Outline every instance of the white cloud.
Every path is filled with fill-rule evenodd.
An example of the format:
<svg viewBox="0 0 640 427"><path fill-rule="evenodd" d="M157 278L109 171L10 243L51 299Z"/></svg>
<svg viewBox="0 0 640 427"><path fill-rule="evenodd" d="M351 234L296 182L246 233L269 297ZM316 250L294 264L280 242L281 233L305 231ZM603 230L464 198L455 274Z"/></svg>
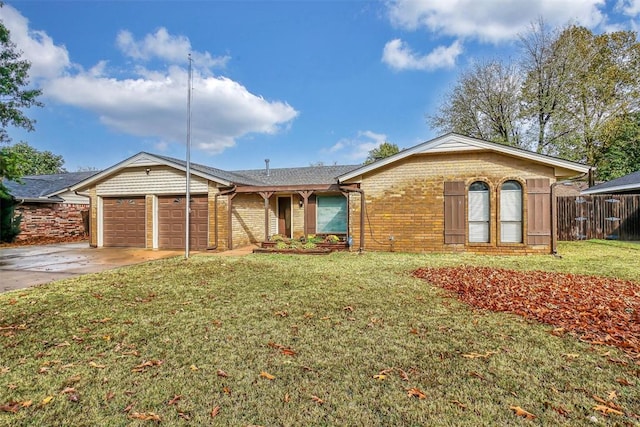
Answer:
<svg viewBox="0 0 640 427"><path fill-rule="evenodd" d="M229 57L214 57L207 52L194 52L188 38L169 34L167 30L162 28L138 41L127 31L121 31L117 37L117 44L128 57L135 61L129 74L134 77L123 79L109 74L110 61L102 60L86 70L70 61L66 48L57 44L43 31L30 30L27 19L11 6L0 7L0 17L11 32L12 39L24 53L24 57L32 62L31 77L38 77L45 97L52 101L90 111L96 114L102 123L116 131L144 138L152 138L158 149L166 149L168 143L184 143L186 139L186 126L187 71L185 65L188 53L193 52L194 68L192 115L192 142L195 147L215 154L235 145L237 139L253 133L273 134L285 127L298 115L297 111L285 102L267 100L252 93L242 85L228 78L210 75L209 67L224 66ZM160 70L148 68L144 65L154 58L165 60L169 65Z"/></svg>
<svg viewBox="0 0 640 427"><path fill-rule="evenodd" d="M394 69L399 70L433 70L439 68L451 68L455 66L456 59L462 52L462 46L459 41L455 41L449 46L439 46L430 53L422 56L415 53L406 43L399 39L395 39L386 43L383 52L382 61Z"/></svg>
<svg viewBox="0 0 640 427"><path fill-rule="evenodd" d="M359 131L355 138L344 138L325 151L326 153L337 154L348 161L361 162L365 160L369 152L370 151L377 147L387 139L387 135L383 134L379 134L371 131Z"/></svg>
<svg viewBox="0 0 640 427"><path fill-rule="evenodd" d="M154 137L163 142L184 142L186 138L186 116L187 72L179 67L171 67L167 75L157 74L150 78L150 73L136 79L120 80L87 72L52 80L45 88L47 93L57 101L92 111L99 116L101 122L115 130L141 137ZM227 78L205 76L195 73L193 82L192 117L192 142L195 147L213 153L218 153L234 145L237 138L253 133L273 134L297 116L298 112L286 103L268 101L251 93L243 86Z"/></svg>
<svg viewBox="0 0 640 427"><path fill-rule="evenodd" d="M10 38L23 53L23 58L31 62L31 67L28 75L35 80L42 78L51 78L57 76L65 70L70 64L69 56L67 50L64 46L59 46L54 44L52 39L43 31L29 30L29 21L14 8L9 5L5 4L0 9L0 18L6 27L10 32Z"/></svg>
<svg viewBox="0 0 640 427"><path fill-rule="evenodd" d="M135 40L133 35L130 31L124 30L120 31L116 39L118 47L125 55L137 60L147 61L156 58L162 59L168 61L173 64L182 64L187 63L188 54L191 53L196 67L201 68L224 67L231 57L228 56L214 57L208 52L201 52L193 51L190 41L187 37L179 35L170 35L166 28L161 27L154 34L148 34L141 40Z"/></svg>
<svg viewBox="0 0 640 427"><path fill-rule="evenodd" d="M529 0L525 2L510 0L419 0L392 0L387 3L390 22L396 27L408 30L426 29L439 35L478 39L482 41L497 42L513 39L530 25L530 21L542 16L551 26L563 25L569 21L588 27L594 27L604 22L605 18L601 10L605 5L605 0ZM638 0L626 0L630 4L637 5Z"/></svg>
<svg viewBox="0 0 640 427"><path fill-rule="evenodd" d="M620 0L617 5L617 9L618 8L623 11L624 14L629 16L634 17L640 14L640 0Z"/></svg>

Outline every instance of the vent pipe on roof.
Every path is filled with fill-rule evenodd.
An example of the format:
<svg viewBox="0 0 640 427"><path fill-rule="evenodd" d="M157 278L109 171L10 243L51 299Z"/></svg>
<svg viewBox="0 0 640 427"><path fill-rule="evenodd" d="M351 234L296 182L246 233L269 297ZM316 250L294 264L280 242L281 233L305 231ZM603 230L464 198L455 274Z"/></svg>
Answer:
<svg viewBox="0 0 640 427"><path fill-rule="evenodd" d="M266 176L270 176L270 172L269 165L270 159L265 159L266 171Z"/></svg>

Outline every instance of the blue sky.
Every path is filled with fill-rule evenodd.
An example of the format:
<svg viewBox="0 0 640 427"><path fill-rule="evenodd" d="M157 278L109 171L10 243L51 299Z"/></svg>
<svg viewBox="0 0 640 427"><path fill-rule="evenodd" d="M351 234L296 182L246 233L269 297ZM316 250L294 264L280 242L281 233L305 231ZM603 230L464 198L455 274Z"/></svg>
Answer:
<svg viewBox="0 0 640 427"><path fill-rule="evenodd" d="M62 155L69 172L81 167L106 168L141 151L185 158L188 54L192 53L194 70L192 112L192 161L228 170L264 167L264 159L269 157L271 167L307 166L314 163L361 164L369 150L386 140L405 148L438 136L426 123L425 114L433 114L460 72L472 62L494 57L516 57L518 35L541 16L552 26L561 26L570 21L600 32L621 29L637 30L640 0L436 0L383 2L345 1L161 1L8 1L0 11L0 16L24 57L32 62L31 83L43 90L44 107L30 110L27 114L37 120L35 133L9 129L14 142L25 140L34 147Z"/></svg>

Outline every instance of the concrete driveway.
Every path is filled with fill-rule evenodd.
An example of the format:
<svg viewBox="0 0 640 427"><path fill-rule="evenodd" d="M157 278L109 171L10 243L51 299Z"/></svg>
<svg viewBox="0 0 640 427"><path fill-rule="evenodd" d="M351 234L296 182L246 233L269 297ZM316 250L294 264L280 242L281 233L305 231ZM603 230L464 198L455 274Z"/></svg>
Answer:
<svg viewBox="0 0 640 427"><path fill-rule="evenodd" d="M98 272L122 266L134 264L157 259L183 255L183 251L167 251L126 248L90 248L87 243L68 243L37 246L30 246L0 249L0 292L18 289L84 274Z"/></svg>

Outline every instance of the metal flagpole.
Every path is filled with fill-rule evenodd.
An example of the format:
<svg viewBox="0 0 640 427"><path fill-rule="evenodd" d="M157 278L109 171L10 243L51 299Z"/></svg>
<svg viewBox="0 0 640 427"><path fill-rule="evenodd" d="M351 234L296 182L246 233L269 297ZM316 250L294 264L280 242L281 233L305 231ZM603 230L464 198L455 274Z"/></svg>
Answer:
<svg viewBox="0 0 640 427"><path fill-rule="evenodd" d="M186 153L186 199L185 222L185 259L189 259L190 233L190 171L191 167L190 162L191 134L191 103L192 81L192 58L189 52L188 59L189 63L188 72L188 85L187 108L187 130Z"/></svg>

